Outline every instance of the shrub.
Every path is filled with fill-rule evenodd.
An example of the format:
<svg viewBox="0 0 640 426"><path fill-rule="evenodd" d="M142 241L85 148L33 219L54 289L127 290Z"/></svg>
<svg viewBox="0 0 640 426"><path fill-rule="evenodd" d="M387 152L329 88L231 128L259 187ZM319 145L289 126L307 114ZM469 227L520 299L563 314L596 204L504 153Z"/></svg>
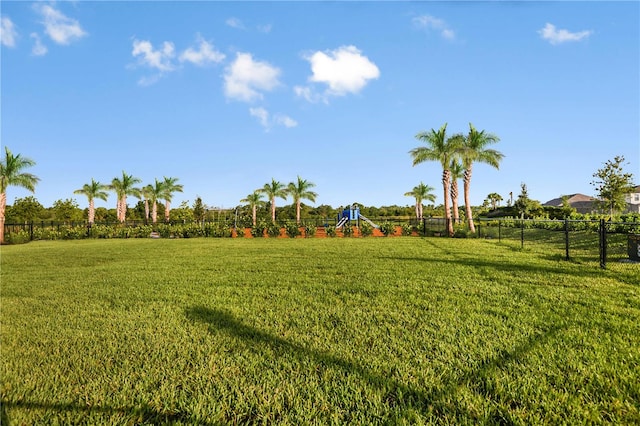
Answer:
<svg viewBox="0 0 640 426"><path fill-rule="evenodd" d="M312 237L316 235L317 230L317 226L312 224L305 226L305 236L308 237Z"/></svg>
<svg viewBox="0 0 640 426"><path fill-rule="evenodd" d="M235 233L237 238L243 238L245 235L245 228L243 227L235 227Z"/></svg>
<svg viewBox="0 0 640 426"><path fill-rule="evenodd" d="M267 231L268 236L272 238L277 238L279 235L280 237L280 231L281 229L279 225L273 223L268 226Z"/></svg>
<svg viewBox="0 0 640 426"><path fill-rule="evenodd" d="M335 226L331 225L330 225L325 228L326 235L330 237L335 237L336 235L336 230Z"/></svg>
<svg viewBox="0 0 640 426"><path fill-rule="evenodd" d="M411 236L414 230L413 226L411 224L407 223L408 224L404 224L401 226L402 230L402 235L405 236Z"/></svg>
<svg viewBox="0 0 640 426"><path fill-rule="evenodd" d="M264 220L261 220L257 221L255 226L251 228L251 235L255 238L259 238L264 237L264 233L267 226L265 221Z"/></svg>
<svg viewBox="0 0 640 426"><path fill-rule="evenodd" d="M353 226L348 224L344 224L342 228L342 232L344 237L351 237L353 234Z"/></svg>
<svg viewBox="0 0 640 426"><path fill-rule="evenodd" d="M26 243L30 241L31 237L30 231L22 229L21 230L13 232L7 234L5 239L8 244L21 244ZM35 236L35 230L34 233Z"/></svg>
<svg viewBox="0 0 640 426"><path fill-rule="evenodd" d="M294 238L300 235L301 233L300 229L296 223L287 223L285 227L286 233L290 238Z"/></svg>
<svg viewBox="0 0 640 426"><path fill-rule="evenodd" d="M360 227L360 232L363 237L371 236L373 233L373 228L369 223L365 222L361 222Z"/></svg>
<svg viewBox="0 0 640 426"><path fill-rule="evenodd" d="M395 230L395 226L391 223L387 221L385 221L380 227L381 232L386 236L390 236L394 234Z"/></svg>

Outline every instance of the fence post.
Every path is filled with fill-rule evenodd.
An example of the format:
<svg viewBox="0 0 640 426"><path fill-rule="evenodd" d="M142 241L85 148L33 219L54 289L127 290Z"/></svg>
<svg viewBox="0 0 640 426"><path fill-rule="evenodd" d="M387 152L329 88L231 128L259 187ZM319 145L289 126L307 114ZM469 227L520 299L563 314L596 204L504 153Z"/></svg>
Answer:
<svg viewBox="0 0 640 426"><path fill-rule="evenodd" d="M569 238L569 222L567 218L565 218L564 226L565 238L565 260L570 260L570 254L569 249L570 251Z"/></svg>
<svg viewBox="0 0 640 426"><path fill-rule="evenodd" d="M423 237L426 237L427 233L426 226L426 218L423 217L422 219L423 225Z"/></svg>
<svg viewBox="0 0 640 426"><path fill-rule="evenodd" d="M498 237L500 243L501 241L501 224L502 220L500 219L498 219Z"/></svg>
<svg viewBox="0 0 640 426"><path fill-rule="evenodd" d="M33 241L34 237L33 235L34 225L33 220L30 224L29 228L30 230L30 241Z"/></svg>
<svg viewBox="0 0 640 426"><path fill-rule="evenodd" d="M599 243L600 263L600 267L604 269L606 268L606 227L605 220L600 218L599 231Z"/></svg>
<svg viewBox="0 0 640 426"><path fill-rule="evenodd" d="M524 245L524 219L521 219L521 249L523 249Z"/></svg>

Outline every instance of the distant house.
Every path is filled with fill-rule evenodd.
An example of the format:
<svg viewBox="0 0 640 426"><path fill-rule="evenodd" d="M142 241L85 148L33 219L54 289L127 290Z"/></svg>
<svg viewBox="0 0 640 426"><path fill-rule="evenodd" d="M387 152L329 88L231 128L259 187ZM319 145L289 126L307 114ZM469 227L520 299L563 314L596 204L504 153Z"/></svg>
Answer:
<svg viewBox="0 0 640 426"><path fill-rule="evenodd" d="M626 196L626 200L628 204L628 208L627 211L633 213L640 213L640 185L634 187L633 192Z"/></svg>
<svg viewBox="0 0 640 426"><path fill-rule="evenodd" d="M596 211L595 203L596 199L590 196L582 194L573 194L571 195L567 195L568 200L567 200L571 207L575 208L578 213L591 213ZM562 197L553 199L543 204L543 206L562 207L563 203Z"/></svg>
<svg viewBox="0 0 640 426"><path fill-rule="evenodd" d="M569 204L579 213L593 213L597 212L596 198L582 194L567 195ZM635 186L632 193L626 195L627 207L626 213L640 213L640 186ZM553 199L543 204L543 206L562 207L562 197Z"/></svg>

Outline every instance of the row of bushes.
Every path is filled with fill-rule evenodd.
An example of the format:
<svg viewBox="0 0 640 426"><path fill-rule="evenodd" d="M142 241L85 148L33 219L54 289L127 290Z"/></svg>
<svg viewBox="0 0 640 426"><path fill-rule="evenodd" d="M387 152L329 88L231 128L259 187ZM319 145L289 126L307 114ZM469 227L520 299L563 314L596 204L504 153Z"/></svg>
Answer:
<svg viewBox="0 0 640 426"><path fill-rule="evenodd" d="M476 222L477 226L516 228L533 229L540 229L554 231L564 231L567 225L570 232L577 231L589 231L596 232L599 230L600 220L578 221L569 220L565 226L565 221L561 220L533 220L527 219L523 220L509 217L493 220ZM625 222L606 222L607 232L612 233L623 233L636 232L640 231L640 222L635 222L627 221Z"/></svg>
<svg viewBox="0 0 640 426"><path fill-rule="evenodd" d="M131 227L119 225L95 225L91 227L63 225L55 227L34 227L11 231L6 234L6 242L10 244L19 244L34 240L74 240L92 238L101 239L124 238L148 238L154 233L161 238L190 238L205 237L228 238L235 236L240 238L245 236L243 228L235 232L232 226L224 223L211 223L201 224L193 223L191 224L169 224L143 225ZM250 233L254 238L267 237L274 238L280 236L281 229L279 225L262 221L252 227ZM314 237L317 232L317 226L311 224L301 227L294 223L288 223L284 227L286 235L292 238L300 236L304 232L305 237ZM386 222L379 227L382 233L387 236L395 234L396 225ZM362 223L360 227L360 234L365 237L373 235L373 227L367 223ZM344 237L351 237L354 233L354 227L350 225L344 225L341 230ZM402 229L402 235L410 235L417 229L409 224L403 224ZM329 226L325 228L327 236L334 237L338 234L335 226Z"/></svg>

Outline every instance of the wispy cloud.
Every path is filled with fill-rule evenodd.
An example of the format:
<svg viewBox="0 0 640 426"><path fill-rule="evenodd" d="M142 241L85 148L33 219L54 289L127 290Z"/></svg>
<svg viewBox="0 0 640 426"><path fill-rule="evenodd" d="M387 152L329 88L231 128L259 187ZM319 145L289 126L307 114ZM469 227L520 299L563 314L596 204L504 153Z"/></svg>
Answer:
<svg viewBox="0 0 640 426"><path fill-rule="evenodd" d="M174 43L165 41L163 45L162 49L154 49L152 43L146 40L136 40L133 41L132 56L137 57L140 64L162 72L168 72L174 70L174 66L172 60L175 55Z"/></svg>
<svg viewBox="0 0 640 426"><path fill-rule="evenodd" d="M32 54L35 56L41 56L45 55L48 51L48 49L41 41L40 35L34 32L30 34L30 38L34 39L34 44L32 48Z"/></svg>
<svg viewBox="0 0 640 426"><path fill-rule="evenodd" d="M241 29L242 30L246 29L246 28L241 20L237 18L233 17L229 18L225 21L225 22L227 26L237 29Z"/></svg>
<svg viewBox="0 0 640 426"><path fill-rule="evenodd" d="M264 129L268 132L275 125L283 126L289 128L295 127L299 124L295 120L288 116L283 114L274 114L272 117L267 110L261 107L256 108L250 108L249 111L250 115L258 119L258 121Z"/></svg>
<svg viewBox="0 0 640 426"><path fill-rule="evenodd" d="M13 23L10 18L3 16L0 20L0 40L1 44L7 47L15 47L17 36L17 32Z"/></svg>
<svg viewBox="0 0 640 426"><path fill-rule="evenodd" d="M456 36L455 33L448 25L444 20L428 15L420 15L412 18L412 23L415 28L428 31L434 31L440 34L444 38L450 40L454 40Z"/></svg>
<svg viewBox="0 0 640 426"><path fill-rule="evenodd" d="M46 4L36 3L33 7L36 12L42 17L45 29L45 33L57 44L66 45L87 35L87 32L83 30L81 26L77 20L70 18L66 16L58 10L51 6Z"/></svg>
<svg viewBox="0 0 640 426"><path fill-rule="evenodd" d="M257 29L259 32L267 34L271 32L272 28L272 25L270 24L266 24L262 25L259 25L258 24Z"/></svg>
<svg viewBox="0 0 640 426"><path fill-rule="evenodd" d="M580 41L589 37L593 32L589 30L587 30L576 32L571 32L565 29L557 29L554 25L550 23L546 23L545 27L539 30L538 31L542 39L547 40L550 44L554 45L569 42L575 42Z"/></svg>
<svg viewBox="0 0 640 426"><path fill-rule="evenodd" d="M270 91L280 84L278 78L280 74L280 70L266 62L254 60L250 53L237 53L236 59L226 69L224 77L224 87L225 95L229 98L241 101L249 102L263 98L262 92L266 91Z"/></svg>
<svg viewBox="0 0 640 426"><path fill-rule="evenodd" d="M179 57L180 62L190 62L198 66L202 66L208 63L218 63L223 61L226 56L221 52L215 49L213 45L205 40L202 36L198 35L197 37L198 45L197 49L190 47L183 52Z"/></svg>
<svg viewBox="0 0 640 426"><path fill-rule="evenodd" d="M327 86L323 93L317 93L313 86L295 86L293 92L311 102L322 100L327 102L329 96L341 96L358 93L372 80L376 79L381 75L377 66L365 56L354 46L343 46L335 50L324 52L319 51L304 57L311 65L312 74L307 80L313 83L320 83Z"/></svg>

